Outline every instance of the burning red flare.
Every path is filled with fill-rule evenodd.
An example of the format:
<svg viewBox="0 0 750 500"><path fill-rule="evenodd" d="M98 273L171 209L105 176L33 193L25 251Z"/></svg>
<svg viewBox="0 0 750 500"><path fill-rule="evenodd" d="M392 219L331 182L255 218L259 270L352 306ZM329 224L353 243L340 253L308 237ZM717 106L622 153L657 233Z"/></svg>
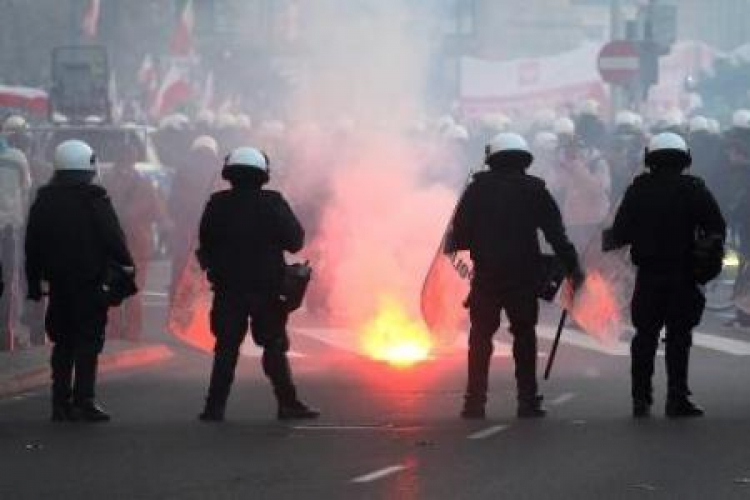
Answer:
<svg viewBox="0 0 750 500"><path fill-rule="evenodd" d="M617 340L622 322L622 311L612 286L600 272L591 272L587 276L584 286L575 299L572 309L572 317L583 330L605 343L610 343Z"/></svg>
<svg viewBox="0 0 750 500"><path fill-rule="evenodd" d="M384 299L378 313L374 319L363 327L361 341L363 351L373 359L386 362L397 368L408 368L429 358L432 347L432 341L426 328L419 322L410 318L402 306L392 299Z"/></svg>

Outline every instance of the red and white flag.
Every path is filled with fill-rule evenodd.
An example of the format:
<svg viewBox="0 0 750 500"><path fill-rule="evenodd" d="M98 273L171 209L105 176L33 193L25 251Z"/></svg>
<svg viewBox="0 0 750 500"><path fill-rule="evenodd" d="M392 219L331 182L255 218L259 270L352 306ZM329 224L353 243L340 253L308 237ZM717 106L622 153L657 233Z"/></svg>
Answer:
<svg viewBox="0 0 750 500"><path fill-rule="evenodd" d="M192 89L184 69L172 64L163 79L151 107L151 115L158 118L172 112L192 98Z"/></svg>
<svg viewBox="0 0 750 500"><path fill-rule="evenodd" d="M186 0L182 13L180 15L177 25L170 41L170 50L173 55L180 56L189 56L193 50L193 33L195 22L195 18L193 6L193 0Z"/></svg>
<svg viewBox="0 0 750 500"><path fill-rule="evenodd" d="M88 39L93 39L97 36L100 13L100 0L89 0L88 5L83 17L82 26L83 35Z"/></svg>

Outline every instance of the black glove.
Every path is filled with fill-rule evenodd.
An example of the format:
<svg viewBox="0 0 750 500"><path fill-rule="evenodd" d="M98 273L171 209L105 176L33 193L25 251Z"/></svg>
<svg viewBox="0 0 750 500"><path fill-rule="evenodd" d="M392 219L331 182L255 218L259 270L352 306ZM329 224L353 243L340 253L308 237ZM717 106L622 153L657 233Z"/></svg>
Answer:
<svg viewBox="0 0 750 500"><path fill-rule="evenodd" d="M199 248L195 251L195 255L200 267L202 271L208 271L209 266L207 260L208 260L205 253L202 248Z"/></svg>
<svg viewBox="0 0 750 500"><path fill-rule="evenodd" d="M27 299L36 302L42 301L43 293L41 283L37 282L29 282L28 285L27 295Z"/></svg>
<svg viewBox="0 0 750 500"><path fill-rule="evenodd" d="M570 275L570 279L572 287L574 292L576 292L582 288L586 280L586 276L582 269L578 268Z"/></svg>
<svg viewBox="0 0 750 500"><path fill-rule="evenodd" d="M612 251L620 247L619 243L615 240L613 231L610 227L609 229L605 229L602 233L602 251L607 252Z"/></svg>

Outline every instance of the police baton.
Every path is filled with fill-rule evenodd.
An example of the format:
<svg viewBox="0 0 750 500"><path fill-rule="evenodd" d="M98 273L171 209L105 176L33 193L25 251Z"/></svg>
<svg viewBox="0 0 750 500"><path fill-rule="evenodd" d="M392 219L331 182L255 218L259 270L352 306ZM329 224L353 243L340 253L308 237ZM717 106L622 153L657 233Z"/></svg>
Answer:
<svg viewBox="0 0 750 500"><path fill-rule="evenodd" d="M558 326L553 344L552 349L549 356L544 375L544 379L548 380L550 375L551 369L555 359L559 345L561 337L561 335L567 319L568 311L567 309L563 309Z"/></svg>

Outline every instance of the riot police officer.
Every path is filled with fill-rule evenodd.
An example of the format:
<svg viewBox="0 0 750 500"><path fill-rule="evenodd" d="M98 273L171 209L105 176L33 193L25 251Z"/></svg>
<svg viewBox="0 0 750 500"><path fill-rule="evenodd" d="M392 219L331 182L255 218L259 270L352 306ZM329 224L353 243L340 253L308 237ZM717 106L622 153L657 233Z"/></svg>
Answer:
<svg viewBox="0 0 750 500"><path fill-rule="evenodd" d="M726 228L725 222L715 200L701 179L682 173L691 165L692 159L685 140L679 135L667 132L654 136L646 151L645 162L649 171L637 177L626 192L611 229L604 232L603 242L605 251L631 244L631 257L638 270L631 307L632 319L636 332L631 348L632 360L631 364L633 411L635 417L648 417L653 400L652 379L655 358L661 330L666 326L666 361L668 384L666 415L670 417L693 417L703 415L703 410L691 401L688 383L689 350L692 342L692 329L700 323L705 301L699 284L704 283L720 272ZM699 258L698 248L705 249Z"/></svg>
<svg viewBox="0 0 750 500"><path fill-rule="evenodd" d="M95 403L95 386L98 357L103 347L109 300L109 277L115 267L133 278L133 262L117 217L104 189L91 183L96 174L94 151L85 143L76 139L62 142L55 150L53 161L55 172L50 182L39 190L30 210L25 244L28 299L39 302L43 294L42 281L49 283L49 302L46 317L46 330L54 345L51 358L53 421L67 421L81 419L91 421L108 421L110 416Z"/></svg>
<svg viewBox="0 0 750 500"><path fill-rule="evenodd" d="M517 134L500 133L486 147L486 162L490 170L476 174L459 203L447 247L451 250L469 250L474 264L474 271L468 303L471 322L468 359L468 381L462 417L467 418L484 418L490 359L493 351L492 337L500 325L500 314L504 310L509 320L513 341L519 417L540 417L545 415L536 380L537 345L536 328L539 308L537 296L542 279L542 259L538 234L540 229L578 288L583 279L576 251L566 234L558 207L543 181L526 173L534 159L525 140Z"/></svg>
<svg viewBox="0 0 750 500"><path fill-rule="evenodd" d="M198 417L205 421L220 421L224 419L225 408L233 380L240 347L247 333L250 317L253 341L263 349L262 366L273 387L278 403L278 419L317 418L319 412L306 406L298 399L287 355L290 346L286 328L290 310L281 296L285 265L283 251L296 252L303 247L304 231L288 204L280 193L262 188L270 179L269 161L265 154L253 147L239 147L226 158L221 176L231 184L231 189L215 193L206 205L200 224L198 257L213 287L214 297L210 316L212 332L216 338L214 362L204 411Z"/></svg>

